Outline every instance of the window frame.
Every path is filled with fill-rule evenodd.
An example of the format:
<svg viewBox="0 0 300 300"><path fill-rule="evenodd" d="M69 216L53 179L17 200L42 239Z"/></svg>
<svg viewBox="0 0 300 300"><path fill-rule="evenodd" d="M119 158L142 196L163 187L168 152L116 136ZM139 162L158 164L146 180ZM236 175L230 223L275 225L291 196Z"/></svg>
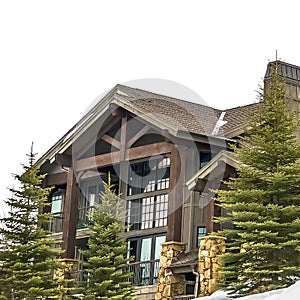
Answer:
<svg viewBox="0 0 300 300"><path fill-rule="evenodd" d="M155 255L156 243L156 239L160 237L165 237L165 242L166 240L166 232L162 232L164 233L160 233L148 235L136 236L128 238L127 240L128 258L130 255L129 256L130 252L129 243L131 241L136 241L137 243L137 249L139 250L138 255L134 258L133 262L142 262L146 260L141 261L141 255L142 245L142 241L146 239L151 238L151 243L150 260L155 260L160 258L158 256L156 259Z"/></svg>
<svg viewBox="0 0 300 300"><path fill-rule="evenodd" d="M158 194L145 195L141 198L128 199L127 202L127 208L126 206L127 214L126 221L127 231L144 230L155 228L163 227L167 226L167 220L169 204L169 193L156 193ZM133 216L137 216L137 222L131 222ZM139 211L137 213L133 214L130 212L134 209ZM151 201L149 206L149 202L144 204L143 200L149 200ZM134 201L136 205L132 209L131 205ZM146 218L149 214L153 217ZM150 209L147 212L147 207ZM153 203L151 203L152 199L153 197ZM163 197L165 199L159 199ZM162 213L163 217L160 217ZM139 224L136 227L135 224Z"/></svg>
<svg viewBox="0 0 300 300"><path fill-rule="evenodd" d="M90 179L82 183L82 186L80 196L78 203L78 215L77 226L76 224L77 229L83 229L87 227L91 220L88 214L92 214L95 204L101 204L100 192L105 190L103 188L101 189L102 185L101 184L102 180L98 178L92 180ZM93 205L87 205L92 203L86 198L90 196L89 191L92 187L95 187L95 191L94 193L95 197L93 201ZM81 204L85 204L85 205L81 205Z"/></svg>
<svg viewBox="0 0 300 300"><path fill-rule="evenodd" d="M64 231L63 230L64 209L65 204L66 190L62 188L59 188L53 192L51 196L51 206L50 210L52 217L52 219L49 224L49 231L53 233L56 233ZM60 210L58 211L53 211L53 203L56 201L60 201ZM53 200L54 197L59 197L57 196L61 196L61 199Z"/></svg>
<svg viewBox="0 0 300 300"><path fill-rule="evenodd" d="M196 244L198 249L200 246L200 240L199 238L207 235L207 227L205 226L197 226L196 233ZM200 229L204 229L203 232L200 232Z"/></svg>
<svg viewBox="0 0 300 300"><path fill-rule="evenodd" d="M169 155L164 155L162 156L156 156L152 157L150 162L149 158L133 161L130 162L128 170L128 178L126 202L126 208L127 212L126 221L127 225L132 225L132 228L127 228L127 232L147 230L150 229L167 226L167 220L169 205L170 170L171 166L171 161ZM136 166L140 174L144 174L150 168L144 167L150 164L150 166L152 161L153 166L150 170L155 171L155 176L151 176L156 179L151 182L149 177L144 181L148 184L143 185L143 178L142 176L136 180L140 185L139 187L135 187L130 183L132 175L134 183L134 168L131 166ZM140 193L137 193L130 191L131 187L140 189ZM150 185L151 189L147 189ZM139 163L141 167L139 170ZM146 176L150 174L149 172Z"/></svg>
<svg viewBox="0 0 300 300"><path fill-rule="evenodd" d="M147 193L154 193L166 190L168 190L170 185L170 170L171 162L169 156L154 156L149 158L136 161L131 161L129 164L127 182L127 199L136 198ZM148 181L148 183L145 187L143 184L143 178L150 175L149 174L143 175L136 180L141 181L141 183L139 187L130 184L131 181L134 181L134 175L131 174L134 173L136 174L131 166L139 165L143 164L144 166L151 161L153 162L154 160L156 161L155 166L155 178L154 183L149 183L152 181ZM159 164L166 159L168 163L164 165L163 164L164 168L159 168ZM160 170L165 169L163 176L159 176ZM140 192L132 192L131 188L136 189L140 189ZM149 169L142 168L142 174ZM158 188L158 186L163 184L166 186L163 188ZM147 189L150 184L153 188L147 191ZM160 162L159 160L162 158Z"/></svg>

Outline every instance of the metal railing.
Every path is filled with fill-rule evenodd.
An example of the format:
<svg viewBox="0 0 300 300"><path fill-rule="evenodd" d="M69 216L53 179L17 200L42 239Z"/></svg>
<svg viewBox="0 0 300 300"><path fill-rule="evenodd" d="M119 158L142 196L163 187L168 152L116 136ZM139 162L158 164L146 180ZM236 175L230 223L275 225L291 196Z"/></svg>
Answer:
<svg viewBox="0 0 300 300"><path fill-rule="evenodd" d="M129 280L131 281L134 286L140 286L155 285L157 282L158 275L159 269L159 259L155 260L154 260L139 262L130 263L128 266L129 270L132 274L132 276ZM76 280L79 281L87 281L88 273L81 267L79 267L79 272L78 272Z"/></svg>
<svg viewBox="0 0 300 300"><path fill-rule="evenodd" d="M139 262L129 263L129 269L131 273L132 271L132 276L131 281L134 286L140 286L153 285L157 283L158 274L159 270L159 259L155 260L154 260Z"/></svg>

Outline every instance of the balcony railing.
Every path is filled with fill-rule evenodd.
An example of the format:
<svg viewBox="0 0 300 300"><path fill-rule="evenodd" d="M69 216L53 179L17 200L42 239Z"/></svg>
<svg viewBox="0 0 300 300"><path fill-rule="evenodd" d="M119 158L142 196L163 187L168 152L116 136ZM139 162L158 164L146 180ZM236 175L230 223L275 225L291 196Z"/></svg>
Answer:
<svg viewBox="0 0 300 300"><path fill-rule="evenodd" d="M128 266L131 273L132 271L132 276L131 281L134 286L140 286L153 285L157 283L158 274L159 270L159 258L158 260L154 260L139 262L132 263Z"/></svg>
<svg viewBox="0 0 300 300"><path fill-rule="evenodd" d="M157 282L158 273L159 269L159 259L155 259L157 260L152 260L140 262L137 262L129 264L129 270L132 274L132 278L131 276L130 281L135 286L155 285ZM76 279L78 281L87 281L88 275L88 274L81 266Z"/></svg>
<svg viewBox="0 0 300 300"><path fill-rule="evenodd" d="M129 270L132 274L132 276L130 280L134 286L138 286L155 285L157 282L158 275L159 269L159 260L153 260L149 261L137 262L129 264ZM81 269L78 273L77 277L77 281L87 281L88 274L85 270Z"/></svg>
<svg viewBox="0 0 300 300"><path fill-rule="evenodd" d="M94 207L92 206L88 206L90 207L79 208L78 213L79 213L77 225L77 229L79 229L86 228L91 222L91 215L93 211Z"/></svg>
<svg viewBox="0 0 300 300"><path fill-rule="evenodd" d="M63 232L63 213L55 213L52 218L50 222L49 223L49 228L48 230L53 233Z"/></svg>

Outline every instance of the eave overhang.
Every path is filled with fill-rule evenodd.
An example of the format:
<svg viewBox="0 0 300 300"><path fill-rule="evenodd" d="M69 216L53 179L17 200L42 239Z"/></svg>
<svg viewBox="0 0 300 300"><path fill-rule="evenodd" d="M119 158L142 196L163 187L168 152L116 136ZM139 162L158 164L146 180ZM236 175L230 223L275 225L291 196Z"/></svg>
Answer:
<svg viewBox="0 0 300 300"><path fill-rule="evenodd" d="M209 143L213 145L223 146L234 142L234 140L228 139L223 137L193 133L182 130L158 117L156 114L146 112L135 105L133 100L131 102L131 96L121 91L122 86L117 85L110 91L86 114L55 144L37 161L37 165L40 167L46 162L54 163L57 154L63 154L66 150L70 148L75 141L91 126L102 116L107 113L110 113L110 109L113 104L115 107L119 107L139 117L161 129L176 137L186 139L197 142L202 142Z"/></svg>
<svg viewBox="0 0 300 300"><path fill-rule="evenodd" d="M186 182L186 185L189 190L194 190L199 182L204 180L206 181L209 179L213 179L223 175L225 168L228 166L234 169L238 169L239 163L238 161L235 157L233 153L225 150L223 150L218 153L215 157L202 168L190 179ZM225 163L225 167L224 169L224 165Z"/></svg>

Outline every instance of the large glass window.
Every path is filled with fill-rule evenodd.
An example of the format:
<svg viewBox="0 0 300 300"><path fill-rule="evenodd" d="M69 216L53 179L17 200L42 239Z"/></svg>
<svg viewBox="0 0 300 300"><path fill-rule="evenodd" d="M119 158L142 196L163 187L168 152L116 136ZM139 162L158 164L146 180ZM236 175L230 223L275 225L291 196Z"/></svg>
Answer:
<svg viewBox="0 0 300 300"><path fill-rule="evenodd" d="M154 259L160 259L161 253L161 243L165 242L166 238L166 236L156 236L155 239L154 257Z"/></svg>
<svg viewBox="0 0 300 300"><path fill-rule="evenodd" d="M129 176L128 196L130 196L150 192L167 189L169 188L170 166L170 159L166 157L164 158L157 158L148 160L143 162L135 163L130 165Z"/></svg>
<svg viewBox="0 0 300 300"><path fill-rule="evenodd" d="M168 198L168 194L160 194L157 195L130 200L127 201L127 223L129 226L128 230L141 230L156 227L167 226Z"/></svg>
<svg viewBox="0 0 300 300"><path fill-rule="evenodd" d="M149 159L149 160L131 164L129 171L129 178L127 202L127 223L129 226L129 230L141 230L165 226L167 225L168 201L168 192L170 180L170 158L166 157L157 157Z"/></svg>
<svg viewBox="0 0 300 300"><path fill-rule="evenodd" d="M130 265L130 269L133 274L132 280L134 285L152 285L156 283L158 275L159 267L159 262L161 251L161 243L166 241L166 235L152 235L150 236L136 237L128 240L128 256L132 257L133 261Z"/></svg>

